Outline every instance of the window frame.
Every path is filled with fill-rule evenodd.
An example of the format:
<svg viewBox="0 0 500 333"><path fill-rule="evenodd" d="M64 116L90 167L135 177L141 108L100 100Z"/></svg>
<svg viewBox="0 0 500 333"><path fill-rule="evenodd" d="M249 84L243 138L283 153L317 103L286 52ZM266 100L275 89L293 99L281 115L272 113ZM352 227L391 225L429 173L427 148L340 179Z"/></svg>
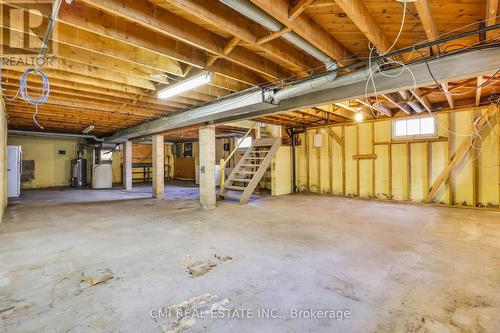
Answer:
<svg viewBox="0 0 500 333"><path fill-rule="evenodd" d="M401 140L416 139L437 138L438 136L437 122L434 116L419 116L417 117L406 117L397 119L393 119L392 124L392 140ZM420 123L420 127L421 125L421 121L425 118L429 118L433 119L433 133L427 134L400 135L400 136L396 135L396 123L400 121L404 121L406 122L410 120L417 119L419 119ZM408 132L408 128L406 125L406 132Z"/></svg>

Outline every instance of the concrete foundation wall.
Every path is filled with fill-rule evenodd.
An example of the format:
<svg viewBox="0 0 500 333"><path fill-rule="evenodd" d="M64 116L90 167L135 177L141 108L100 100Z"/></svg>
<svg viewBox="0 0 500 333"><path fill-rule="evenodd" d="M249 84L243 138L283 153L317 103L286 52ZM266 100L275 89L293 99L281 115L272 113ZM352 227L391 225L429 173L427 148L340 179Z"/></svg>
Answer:
<svg viewBox="0 0 500 333"><path fill-rule="evenodd" d="M339 125L330 127L337 136L344 139L344 145L340 144L330 136L326 129L312 129L299 136L303 143L296 150L297 188L302 191L358 197L420 202L424 199L430 187L463 141L468 139L465 135L471 132L473 119L486 111L486 107L449 112L443 112L438 115L438 136L443 139L424 142L413 140L397 142L392 139L392 120L365 121L358 124ZM463 163L454 171L450 181L445 183L435 196L432 202L454 205L489 207L498 207L499 201L499 129L497 115L490 123L494 131L486 127L480 156L473 151ZM323 144L321 148L313 148L313 137L316 133L321 135ZM353 155L376 154L376 159L354 159Z"/></svg>
<svg viewBox="0 0 500 333"><path fill-rule="evenodd" d="M31 137L29 136L8 136L8 145L21 145L23 153L23 160L34 160L35 164L35 175L34 179L28 182L22 183L21 189L52 187L57 186L69 186L71 183L71 160L77 157L78 143L78 139L67 138ZM65 151L65 154L59 154L60 150ZM90 162L86 155L89 164Z"/></svg>
<svg viewBox="0 0 500 333"><path fill-rule="evenodd" d="M4 106L4 103L0 96L0 224L2 221L3 214L5 208L7 204L7 167L6 163L7 143L7 119Z"/></svg>

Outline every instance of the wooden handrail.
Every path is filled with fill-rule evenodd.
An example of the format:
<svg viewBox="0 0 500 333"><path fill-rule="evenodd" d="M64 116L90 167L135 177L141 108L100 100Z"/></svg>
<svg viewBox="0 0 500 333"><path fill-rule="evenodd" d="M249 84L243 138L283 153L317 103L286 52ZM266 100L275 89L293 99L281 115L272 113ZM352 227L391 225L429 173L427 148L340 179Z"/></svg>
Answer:
<svg viewBox="0 0 500 333"><path fill-rule="evenodd" d="M240 141L226 159L221 159L220 162L220 189L222 189L225 181L225 166L238 149L242 141L250 134L254 127L255 127L256 123L254 122L252 125L241 139Z"/></svg>

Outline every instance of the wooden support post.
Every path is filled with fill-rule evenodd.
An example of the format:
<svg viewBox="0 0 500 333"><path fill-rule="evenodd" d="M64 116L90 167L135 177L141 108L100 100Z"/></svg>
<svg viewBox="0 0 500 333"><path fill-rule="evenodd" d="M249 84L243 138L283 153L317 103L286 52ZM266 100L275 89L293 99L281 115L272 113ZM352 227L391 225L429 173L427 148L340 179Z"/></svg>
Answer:
<svg viewBox="0 0 500 333"><path fill-rule="evenodd" d="M430 142L426 142L428 143L425 143L425 161L424 188L424 193L428 193L429 192L430 180L429 181L430 176L431 162L432 158L431 157L432 147Z"/></svg>
<svg viewBox="0 0 500 333"><path fill-rule="evenodd" d="M406 143L407 163L407 201L411 201L411 192L412 188L411 183L412 179L411 172L411 145L410 143Z"/></svg>
<svg viewBox="0 0 500 333"><path fill-rule="evenodd" d="M330 134L328 137L328 153L329 181L329 190L330 194L333 194L333 146L332 137ZM332 129L328 127L328 130L332 131Z"/></svg>
<svg viewBox="0 0 500 333"><path fill-rule="evenodd" d="M342 138L342 192L345 197L346 194L346 166L345 137L345 125L343 125L341 130Z"/></svg>
<svg viewBox="0 0 500 333"><path fill-rule="evenodd" d="M316 167L317 171L317 183L318 193L322 194L321 168L321 151L322 147L317 147L316 150L316 159L317 163ZM316 129L316 134L318 134L322 135L320 129Z"/></svg>
<svg viewBox="0 0 500 333"><path fill-rule="evenodd" d="M163 135L154 135L152 138L152 157L153 175L152 179L153 197L159 199L163 198L164 194L164 139Z"/></svg>
<svg viewBox="0 0 500 333"><path fill-rule="evenodd" d="M329 135L329 158L330 162L329 166L330 174L330 190L333 195L333 143L332 139L336 141L340 145L342 149L341 163L342 169L342 180L344 185L345 173L345 162L344 164L345 159L344 152L345 152L344 147L344 138L339 137L333 130L332 128L326 128ZM342 131L342 136L344 136L344 125L341 129ZM343 184L343 193L345 196L345 188Z"/></svg>
<svg viewBox="0 0 500 333"><path fill-rule="evenodd" d="M448 143L447 148L448 146L447 158L448 164L450 164L452 159L454 148L455 138L453 134L451 117L452 117L452 113L448 113L447 117L448 123L448 137L449 135ZM453 170L452 172L451 170L449 179L447 180L448 190L448 195L449 205L453 205L454 203L453 182Z"/></svg>
<svg viewBox="0 0 500 333"><path fill-rule="evenodd" d="M310 178L309 165L310 160L309 151L310 151L309 146L309 142L307 129L304 134L305 136L304 142L305 148L306 163L306 167L307 183L306 182L307 187L307 191L310 191Z"/></svg>
<svg viewBox="0 0 500 333"><path fill-rule="evenodd" d="M375 179L375 157L372 161L372 195L375 199L376 196ZM374 131L375 129L374 122L371 123L372 137L372 155L376 156L375 153L375 144L374 146L375 139L375 135Z"/></svg>
<svg viewBox="0 0 500 333"><path fill-rule="evenodd" d="M225 161L222 157L222 159L220 159L220 174L219 189L222 190L225 182Z"/></svg>
<svg viewBox="0 0 500 333"><path fill-rule="evenodd" d="M472 165L472 198L472 205L473 207L477 207L478 203L478 172L479 168L478 164L480 156L478 156L476 151L473 151L471 157L474 159L471 161ZM472 124L474 120L478 115L478 114L476 110L472 110L471 113L471 122Z"/></svg>
<svg viewBox="0 0 500 333"><path fill-rule="evenodd" d="M388 146L388 191L389 199L392 200L393 194L392 174L392 144L389 143L387 146Z"/></svg>
<svg viewBox="0 0 500 333"><path fill-rule="evenodd" d="M497 146L498 144L497 151L497 160L498 180L498 197L499 209L500 207L500 115L497 111L497 128L496 132L498 137L497 138Z"/></svg>
<svg viewBox="0 0 500 333"><path fill-rule="evenodd" d="M357 196L360 197L360 159L356 159L356 188ZM357 124L356 127L356 155L359 155L359 124Z"/></svg>

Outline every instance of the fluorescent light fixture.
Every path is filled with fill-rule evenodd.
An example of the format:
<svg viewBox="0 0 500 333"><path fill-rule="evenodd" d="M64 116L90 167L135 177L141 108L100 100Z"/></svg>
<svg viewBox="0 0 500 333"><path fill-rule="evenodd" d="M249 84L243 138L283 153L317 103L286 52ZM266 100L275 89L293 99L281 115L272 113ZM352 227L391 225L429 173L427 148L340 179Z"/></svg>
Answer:
<svg viewBox="0 0 500 333"><path fill-rule="evenodd" d="M357 112L354 117L354 118L356 122L359 122L363 121L364 117L362 113L361 112Z"/></svg>
<svg viewBox="0 0 500 333"><path fill-rule="evenodd" d="M211 75L210 72L205 71L201 73L193 76L177 83L171 85L163 89L158 92L158 98L166 99L205 84L209 83L211 79Z"/></svg>
<svg viewBox="0 0 500 333"><path fill-rule="evenodd" d="M85 134L87 134L95 129L95 126L94 125L90 125L86 127L82 132Z"/></svg>

